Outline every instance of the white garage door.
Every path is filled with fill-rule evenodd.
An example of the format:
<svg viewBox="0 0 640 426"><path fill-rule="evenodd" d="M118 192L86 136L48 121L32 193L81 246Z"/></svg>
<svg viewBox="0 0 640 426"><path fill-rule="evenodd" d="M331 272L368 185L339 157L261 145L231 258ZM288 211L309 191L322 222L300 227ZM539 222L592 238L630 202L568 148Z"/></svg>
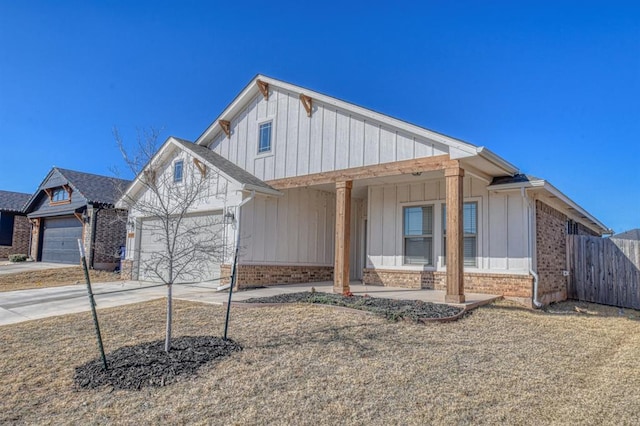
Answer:
<svg viewBox="0 0 640 426"><path fill-rule="evenodd" d="M174 262L174 274L179 274L174 282L180 283L213 281L220 277L220 265L227 249L224 245L224 228L222 224L222 216L219 212L206 214L189 216L183 218L178 227L176 218L169 223L171 230L168 234L163 230L164 221L156 219L146 219L142 221L138 268L138 279L143 281L166 282L169 278L169 269L170 259L167 248L167 240L171 241L175 239Z"/></svg>

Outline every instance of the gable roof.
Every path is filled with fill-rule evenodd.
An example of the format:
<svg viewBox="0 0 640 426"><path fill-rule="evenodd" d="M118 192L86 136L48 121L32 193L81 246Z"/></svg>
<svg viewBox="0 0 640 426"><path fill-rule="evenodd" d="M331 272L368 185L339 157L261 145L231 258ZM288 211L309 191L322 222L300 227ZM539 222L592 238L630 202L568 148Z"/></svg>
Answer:
<svg viewBox="0 0 640 426"><path fill-rule="evenodd" d="M24 207L31 197L31 194L22 193L7 191L0 190L0 211L13 212L19 213L24 211Z"/></svg>
<svg viewBox="0 0 640 426"><path fill-rule="evenodd" d="M198 145L192 142L179 138L171 137L178 143L193 154L213 167L224 173L225 175L241 184L244 188L261 192L279 194L280 192L250 173L206 147Z"/></svg>
<svg viewBox="0 0 640 426"><path fill-rule="evenodd" d="M616 239L635 240L640 241L640 230L639 228L635 228L627 231L616 234L611 236L611 238Z"/></svg>
<svg viewBox="0 0 640 426"><path fill-rule="evenodd" d="M100 175L89 173L54 167L47 175L40 185L37 191L33 194L24 209L29 210L33 205L42 190L61 186L57 183L48 183L50 178L57 173L63 177L70 186L87 200L87 203L96 204L115 205L115 203L131 182L127 180Z"/></svg>
<svg viewBox="0 0 640 426"><path fill-rule="evenodd" d="M230 120L247 106L252 99L260 92L258 81L298 95L305 95L324 104L347 110L352 114L383 124L419 137L437 142L449 147L452 159L471 157L479 157L501 170L501 174L508 175L515 175L518 171L517 167L508 162L486 148L481 146L477 146L462 140L448 136L372 110L299 86L269 77L258 74L249 83L194 142L199 145L208 145L216 135L221 131L220 120Z"/></svg>
<svg viewBox="0 0 640 426"><path fill-rule="evenodd" d="M190 141L172 136L170 136L155 154L143 169L144 170L148 168L152 162L161 157L172 147L190 152L193 156L218 171L227 178L240 184L242 190L250 191L254 191L268 195L282 195L282 193L248 172L204 146L197 145ZM140 178L142 171L138 175L116 203L117 206L126 205L125 198L142 185Z"/></svg>
<svg viewBox="0 0 640 426"><path fill-rule="evenodd" d="M582 207L568 197L549 182L544 179L530 175L522 174L518 174L513 176L499 177L493 179L491 183L487 188L489 190L508 190L526 188L537 189L543 191L552 198L560 201L567 210L567 214L576 219L584 225L601 235L612 233L612 230L608 228L601 222Z"/></svg>

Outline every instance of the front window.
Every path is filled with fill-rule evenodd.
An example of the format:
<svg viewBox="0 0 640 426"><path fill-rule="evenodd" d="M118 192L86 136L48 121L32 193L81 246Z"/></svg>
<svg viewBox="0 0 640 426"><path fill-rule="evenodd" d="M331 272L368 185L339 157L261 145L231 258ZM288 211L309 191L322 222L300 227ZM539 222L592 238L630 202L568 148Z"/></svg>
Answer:
<svg viewBox="0 0 640 426"><path fill-rule="evenodd" d="M464 237L463 242L464 266L468 266L473 267L477 266L477 202L469 202L463 204L463 227ZM443 204L442 208L443 232L443 261L446 266L446 205Z"/></svg>
<svg viewBox="0 0 640 426"><path fill-rule="evenodd" d="M258 153L263 153L271 151L271 146L272 124L270 121L259 126L259 142Z"/></svg>
<svg viewBox="0 0 640 426"><path fill-rule="evenodd" d="M174 182L182 182L183 176L183 161L178 161L174 163Z"/></svg>
<svg viewBox="0 0 640 426"><path fill-rule="evenodd" d="M67 201L69 200L69 193L66 189L62 188L57 188L52 191L51 196L51 202L53 203Z"/></svg>
<svg viewBox="0 0 640 426"><path fill-rule="evenodd" d="M404 224L403 229L404 251L404 264L410 264L433 265L433 206L424 206L404 207Z"/></svg>

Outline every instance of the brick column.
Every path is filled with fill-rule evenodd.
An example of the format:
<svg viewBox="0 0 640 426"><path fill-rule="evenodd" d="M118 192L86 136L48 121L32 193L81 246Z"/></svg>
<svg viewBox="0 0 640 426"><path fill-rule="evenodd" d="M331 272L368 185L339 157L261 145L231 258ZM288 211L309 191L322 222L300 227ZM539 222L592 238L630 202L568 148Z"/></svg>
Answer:
<svg viewBox="0 0 640 426"><path fill-rule="evenodd" d="M334 284L333 289L334 293L342 293L350 291L349 285L350 233L351 197L352 181L336 182L336 189L337 193L336 202L335 251L334 274Z"/></svg>
<svg viewBox="0 0 640 426"><path fill-rule="evenodd" d="M450 303L462 303L465 301L463 272L464 264L464 253L463 249L464 239L463 216L463 184L464 170L458 166L445 169L446 191L446 216L447 238L446 257L447 289L445 298L445 302Z"/></svg>

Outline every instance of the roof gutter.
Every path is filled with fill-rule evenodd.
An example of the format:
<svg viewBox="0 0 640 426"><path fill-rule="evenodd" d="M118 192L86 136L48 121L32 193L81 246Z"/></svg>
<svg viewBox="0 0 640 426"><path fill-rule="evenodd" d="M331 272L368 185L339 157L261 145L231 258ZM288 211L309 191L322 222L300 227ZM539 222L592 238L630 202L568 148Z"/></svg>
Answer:
<svg viewBox="0 0 640 426"><path fill-rule="evenodd" d="M609 235L613 234L613 230L607 227L597 219L568 197L548 182L544 181L543 187L553 195L568 205L582 215L587 219L592 222L603 230L602 235Z"/></svg>
<svg viewBox="0 0 640 426"><path fill-rule="evenodd" d="M512 176L518 173L518 168L505 160L485 147L478 147L476 150L477 155L482 158L488 161L497 167L503 170L508 175Z"/></svg>
<svg viewBox="0 0 640 426"><path fill-rule="evenodd" d="M284 193L275 189L262 187L250 184L243 184L240 188L244 191L248 191L253 193L257 192L262 193L268 195L278 196L282 196L285 194Z"/></svg>
<svg viewBox="0 0 640 426"><path fill-rule="evenodd" d="M600 229L600 235L609 235L613 234L613 230L607 227L601 222L551 184L543 179L505 184L490 185L486 188L491 191L514 190L523 188L540 189L546 190L548 193L557 198L585 219Z"/></svg>

